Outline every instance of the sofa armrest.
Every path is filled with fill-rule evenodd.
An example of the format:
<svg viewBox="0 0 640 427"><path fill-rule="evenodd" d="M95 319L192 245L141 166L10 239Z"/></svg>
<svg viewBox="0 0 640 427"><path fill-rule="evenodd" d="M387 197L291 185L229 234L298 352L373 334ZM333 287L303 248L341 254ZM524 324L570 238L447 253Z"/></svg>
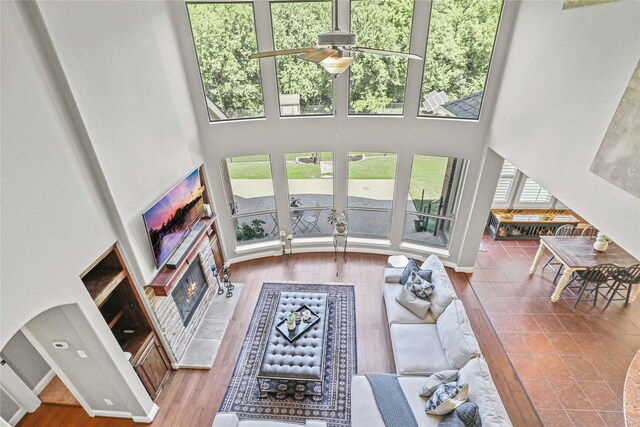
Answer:
<svg viewBox="0 0 640 427"><path fill-rule="evenodd" d="M324 421L312 420L307 420L305 426L308 427L326 427L326 423Z"/></svg>
<svg viewBox="0 0 640 427"><path fill-rule="evenodd" d="M400 283L400 279L402 274L404 270L404 268L398 268L388 267L390 268L385 268L384 273L384 283L398 284Z"/></svg>
<svg viewBox="0 0 640 427"><path fill-rule="evenodd" d="M215 418L212 427L237 427L239 424L239 419L235 413L218 413Z"/></svg>

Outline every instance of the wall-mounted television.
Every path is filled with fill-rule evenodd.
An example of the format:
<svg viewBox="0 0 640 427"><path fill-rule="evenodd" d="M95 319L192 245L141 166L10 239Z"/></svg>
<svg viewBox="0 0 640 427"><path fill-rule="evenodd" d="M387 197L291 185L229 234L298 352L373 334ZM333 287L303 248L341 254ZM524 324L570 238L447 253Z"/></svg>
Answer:
<svg viewBox="0 0 640 427"><path fill-rule="evenodd" d="M204 213L202 194L202 183L199 169L195 169L148 209L143 215L146 228L156 262L156 266L160 269L186 237L195 224L203 217Z"/></svg>

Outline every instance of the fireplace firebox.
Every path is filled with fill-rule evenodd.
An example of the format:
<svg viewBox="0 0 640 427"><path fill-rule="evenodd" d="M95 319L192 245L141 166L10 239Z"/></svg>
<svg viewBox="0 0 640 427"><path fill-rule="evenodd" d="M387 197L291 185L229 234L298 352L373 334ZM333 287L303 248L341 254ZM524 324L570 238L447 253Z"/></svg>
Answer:
<svg viewBox="0 0 640 427"><path fill-rule="evenodd" d="M208 285L200 264L200 257L198 256L193 260L185 273L176 285L174 291L171 293L183 322L184 326L188 325L199 304L206 292Z"/></svg>

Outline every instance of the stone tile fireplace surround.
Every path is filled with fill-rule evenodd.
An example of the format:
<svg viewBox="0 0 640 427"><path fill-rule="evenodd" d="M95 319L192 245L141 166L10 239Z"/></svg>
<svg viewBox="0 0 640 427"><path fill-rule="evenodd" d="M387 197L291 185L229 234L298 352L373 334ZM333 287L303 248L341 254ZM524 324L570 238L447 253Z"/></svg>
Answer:
<svg viewBox="0 0 640 427"><path fill-rule="evenodd" d="M197 256L193 257L193 262L199 262L208 285L200 302L187 325L185 326L174 299L171 295L163 296L156 295L151 287L145 287L145 294L148 299L161 328L161 332L164 336L169 346L166 350L172 354L174 360L180 361L185 353L201 322L215 294L217 284L210 267L214 262L213 253L208 241L204 239L197 249Z"/></svg>

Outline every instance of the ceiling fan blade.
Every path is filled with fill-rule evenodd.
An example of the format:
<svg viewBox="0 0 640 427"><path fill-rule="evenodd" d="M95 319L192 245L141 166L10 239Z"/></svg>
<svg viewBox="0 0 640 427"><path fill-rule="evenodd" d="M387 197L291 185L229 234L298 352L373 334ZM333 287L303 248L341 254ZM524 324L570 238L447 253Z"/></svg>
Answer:
<svg viewBox="0 0 640 427"><path fill-rule="evenodd" d="M293 54L306 53L316 50L313 46L308 48L303 48L284 50L257 52L249 55L249 59L254 59L258 58L271 57L283 55L289 55Z"/></svg>
<svg viewBox="0 0 640 427"><path fill-rule="evenodd" d="M318 63L325 59L334 55L338 53L338 51L334 49L326 48L318 48L297 57L307 61Z"/></svg>
<svg viewBox="0 0 640 427"><path fill-rule="evenodd" d="M411 59L421 60L424 59L420 56L415 54L387 50L370 48L357 46L351 47L344 47L345 50L367 54L371 54L383 56L394 56L403 57Z"/></svg>

